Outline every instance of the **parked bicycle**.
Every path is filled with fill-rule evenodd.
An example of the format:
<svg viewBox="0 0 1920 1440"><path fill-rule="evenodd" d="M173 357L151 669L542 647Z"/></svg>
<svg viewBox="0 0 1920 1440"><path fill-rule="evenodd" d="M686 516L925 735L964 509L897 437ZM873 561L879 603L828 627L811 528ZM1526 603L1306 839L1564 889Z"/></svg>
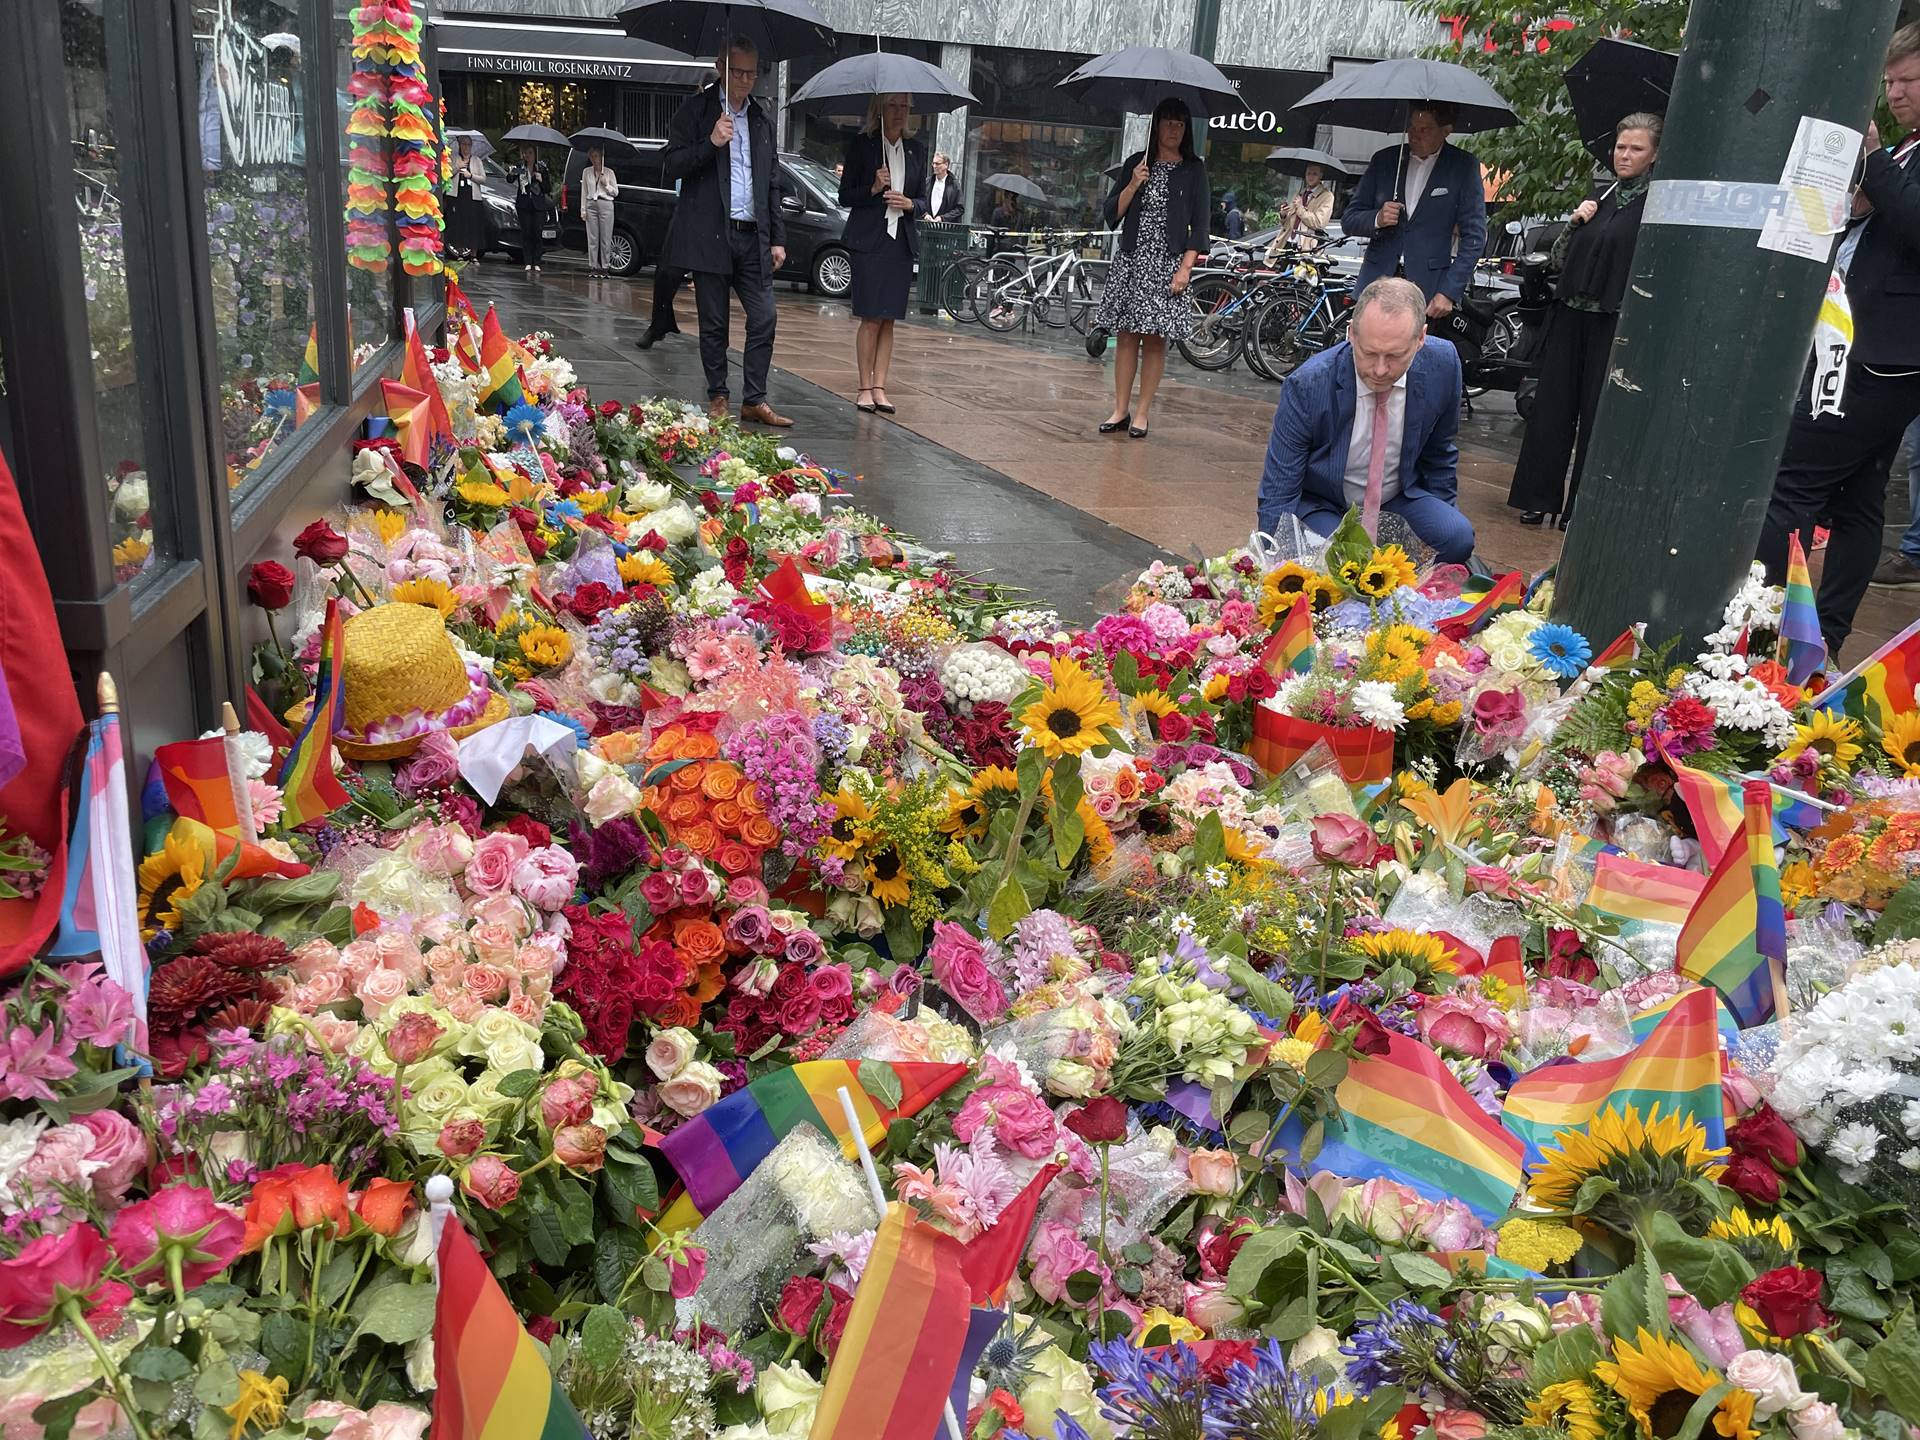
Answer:
<svg viewBox="0 0 1920 1440"><path fill-rule="evenodd" d="M1350 283L1334 275L1330 261L1315 254L1296 257L1288 285L1270 287L1259 310L1248 320L1244 351L1250 368L1265 379L1281 381L1307 359L1344 339L1350 320L1353 295Z"/></svg>
<svg viewBox="0 0 1920 1440"><path fill-rule="evenodd" d="M1019 327L1029 316L1050 328L1071 327L1084 334L1099 301L1106 262L1089 260L1080 252L1094 240L1091 234L1056 236L1049 232L1042 236L1043 249L1023 252L1003 252L992 257L983 275L970 287L975 315L988 329L1003 333Z"/></svg>

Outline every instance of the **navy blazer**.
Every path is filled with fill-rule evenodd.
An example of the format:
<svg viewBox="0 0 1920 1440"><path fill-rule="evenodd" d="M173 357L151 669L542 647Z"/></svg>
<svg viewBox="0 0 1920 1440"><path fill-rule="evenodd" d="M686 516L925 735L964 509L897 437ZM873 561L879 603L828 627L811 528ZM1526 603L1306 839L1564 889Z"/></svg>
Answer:
<svg viewBox="0 0 1920 1440"><path fill-rule="evenodd" d="M1449 143L1439 151L1417 209L1383 230L1376 225L1379 209L1396 198L1404 200L1405 169L1413 157L1404 143L1377 151L1341 215L1344 232L1370 239L1355 285L1355 295L1373 280L1392 275L1404 263L1404 276L1419 286L1429 300L1442 291L1458 306L1487 243L1484 188L1477 159Z"/></svg>
<svg viewBox="0 0 1920 1440"><path fill-rule="evenodd" d="M691 272L728 272L732 263L726 228L731 212L731 147L714 146L710 135L721 114L722 88L718 82L687 98L672 118L663 159L666 183L679 182L679 196L666 245L668 263L675 268ZM779 180L772 125L760 101L749 99L748 112L755 215L763 248L785 244L785 225L778 202Z"/></svg>
<svg viewBox="0 0 1920 1440"><path fill-rule="evenodd" d="M885 148L880 134L861 132L850 138L845 149L838 199L850 212L842 237L848 249L856 253L873 252L887 243L885 194L872 191L876 174L884 162ZM925 144L916 137L903 137L906 176L893 178L891 187L914 201L912 211L902 212L901 228L911 255L919 255L917 220L927 214L926 192L929 175L929 159Z"/></svg>
<svg viewBox="0 0 1920 1440"><path fill-rule="evenodd" d="M1282 386L1258 494L1258 526L1271 534L1281 516L1328 508L1343 514L1349 509L1344 480L1354 421L1358 387L1350 342L1344 341L1307 361ZM1431 495L1451 505L1457 500L1457 435L1463 376L1457 349L1450 342L1429 335L1409 371L1400 457L1400 494Z"/></svg>

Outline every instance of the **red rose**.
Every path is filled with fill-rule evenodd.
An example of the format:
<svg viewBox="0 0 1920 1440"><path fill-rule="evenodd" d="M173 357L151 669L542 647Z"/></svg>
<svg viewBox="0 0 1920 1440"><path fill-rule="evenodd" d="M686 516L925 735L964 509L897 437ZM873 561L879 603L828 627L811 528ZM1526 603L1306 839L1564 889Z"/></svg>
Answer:
<svg viewBox="0 0 1920 1440"><path fill-rule="evenodd" d="M776 1303L774 1318L776 1328L791 1336L804 1337L809 1334L817 1312L825 1295L825 1284L821 1279L809 1276L793 1276L788 1279Z"/></svg>
<svg viewBox="0 0 1920 1440"><path fill-rule="evenodd" d="M1549 931L1549 951L1542 968L1549 978L1569 981L1584 985L1590 984L1598 977L1598 965L1585 950L1576 931L1562 929Z"/></svg>
<svg viewBox="0 0 1920 1440"><path fill-rule="evenodd" d="M1794 1131L1774 1109L1762 1102L1759 1109L1737 1124L1728 1133L1728 1142L1735 1155L1764 1161L1780 1172L1794 1170L1802 1161L1801 1145Z"/></svg>
<svg viewBox="0 0 1920 1440"><path fill-rule="evenodd" d="M1160 739L1172 743L1179 743L1187 739L1193 732L1193 723L1187 716L1174 711L1160 717L1159 722Z"/></svg>
<svg viewBox="0 0 1920 1440"><path fill-rule="evenodd" d="M1781 1182L1778 1174L1767 1161L1749 1155L1737 1155L1729 1163L1720 1178L1720 1183L1733 1191L1747 1204L1771 1207L1777 1205L1781 1197Z"/></svg>
<svg viewBox="0 0 1920 1440"><path fill-rule="evenodd" d="M592 581L578 587L564 600L567 610L583 621L590 623L598 618L601 613L618 603L620 595L602 582Z"/></svg>
<svg viewBox="0 0 1920 1440"><path fill-rule="evenodd" d="M655 553L665 553L668 548L667 541L655 530L649 530L635 544L637 548Z"/></svg>
<svg viewBox="0 0 1920 1440"><path fill-rule="evenodd" d="M718 493L710 489L700 493L698 500L703 509L710 515L717 515L722 508Z"/></svg>
<svg viewBox="0 0 1920 1440"><path fill-rule="evenodd" d="M527 840L530 847L539 848L552 844L552 835L549 827L524 814L516 813L502 824L499 828L516 834Z"/></svg>
<svg viewBox="0 0 1920 1440"><path fill-rule="evenodd" d="M611 418L621 413L623 407L619 402L610 400L602 403L598 408L598 412L602 417Z"/></svg>
<svg viewBox="0 0 1920 1440"><path fill-rule="evenodd" d="M1222 1276L1227 1274L1234 1259L1247 1238L1255 1231L1251 1222L1242 1220L1234 1223L1232 1227L1215 1231L1200 1242L1198 1246L1204 1269L1213 1275Z"/></svg>
<svg viewBox="0 0 1920 1440"><path fill-rule="evenodd" d="M558 1322L551 1316L541 1315L528 1318L524 1323L528 1334L542 1343L550 1342L558 1332Z"/></svg>
<svg viewBox="0 0 1920 1440"><path fill-rule="evenodd" d="M1358 1054L1375 1056L1387 1054L1391 1049L1389 1033L1379 1019L1367 1007L1348 996L1342 999L1327 1018L1327 1028L1338 1031L1354 1026L1352 1042Z"/></svg>
<svg viewBox="0 0 1920 1440"><path fill-rule="evenodd" d="M273 561L255 562L250 568L247 587L249 597L253 603L268 611L280 610L290 603L295 581L293 573L285 566Z"/></svg>
<svg viewBox="0 0 1920 1440"><path fill-rule="evenodd" d="M345 558L349 548L347 539L323 520L316 520L303 529L293 542L293 552L321 567L337 564Z"/></svg>
<svg viewBox="0 0 1920 1440"><path fill-rule="evenodd" d="M1124 1103L1112 1097L1097 1097L1066 1117L1064 1125L1089 1144L1114 1143L1126 1137L1128 1112Z"/></svg>
<svg viewBox="0 0 1920 1440"><path fill-rule="evenodd" d="M791 1036L800 1036L810 1032L820 1021L824 1002L809 986L778 1007L778 1022L781 1030Z"/></svg>
<svg viewBox="0 0 1920 1440"><path fill-rule="evenodd" d="M852 1295L837 1285L828 1285L828 1290L833 1306L822 1329L822 1347L829 1360L834 1357L846 1326L852 1303Z"/></svg>
<svg viewBox="0 0 1920 1440"><path fill-rule="evenodd" d="M1789 1338L1825 1327L1830 1318L1819 1303L1824 1278L1818 1271L1794 1266L1783 1266L1759 1276L1742 1290L1741 1296L1773 1334L1782 1338Z"/></svg>

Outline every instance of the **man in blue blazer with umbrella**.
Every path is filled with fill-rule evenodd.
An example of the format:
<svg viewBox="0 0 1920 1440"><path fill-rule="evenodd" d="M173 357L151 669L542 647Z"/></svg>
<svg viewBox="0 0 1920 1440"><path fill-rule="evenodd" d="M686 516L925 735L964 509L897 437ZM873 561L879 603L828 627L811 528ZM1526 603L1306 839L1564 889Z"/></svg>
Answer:
<svg viewBox="0 0 1920 1440"><path fill-rule="evenodd" d="M1474 549L1474 527L1457 507L1457 434L1463 373L1457 352L1449 342L1426 335L1424 295L1411 281L1390 277L1375 281L1360 293L1347 340L1318 354L1292 374L1281 390L1258 494L1258 526L1271 534L1287 515L1296 516L1307 531L1324 538L1336 529L1350 508L1358 507L1371 535L1382 511L1397 514L1446 563L1466 564Z"/></svg>
<svg viewBox="0 0 1920 1440"><path fill-rule="evenodd" d="M1345 233L1370 239L1356 284L1357 291L1383 276L1403 276L1418 286L1426 297L1428 318L1441 319L1459 304L1486 243L1485 195L1478 162L1468 153L1447 143L1456 119L1450 106L1437 102L1415 104L1409 113L1405 143L1377 151L1351 196L1341 219Z"/></svg>

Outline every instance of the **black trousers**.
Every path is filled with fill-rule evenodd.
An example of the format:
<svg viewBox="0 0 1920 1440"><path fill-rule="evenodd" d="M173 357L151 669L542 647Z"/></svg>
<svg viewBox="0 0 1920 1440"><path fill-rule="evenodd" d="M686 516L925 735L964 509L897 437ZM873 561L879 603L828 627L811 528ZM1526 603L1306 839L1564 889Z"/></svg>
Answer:
<svg viewBox="0 0 1920 1440"><path fill-rule="evenodd" d="M669 266L663 256L656 260L650 320L648 333L657 338L664 335L680 333L673 307L675 296L688 280L688 273Z"/></svg>
<svg viewBox="0 0 1920 1440"><path fill-rule="evenodd" d="M521 258L523 265L540 266L543 260L544 243L542 233L548 211L545 203L536 196L518 195L516 199L516 212L522 252Z"/></svg>
<svg viewBox="0 0 1920 1440"><path fill-rule="evenodd" d="M1756 556L1766 567L1769 583L1785 582L1789 534L1823 522L1830 530L1816 606L1831 658L1836 658L1852 629L1854 616L1875 571L1882 547L1887 476L1905 429L1920 412L1920 374L1881 374L1855 363L1848 368L1843 396L1843 416L1808 414L1808 379L1796 391L1795 410Z"/></svg>
<svg viewBox="0 0 1920 1440"><path fill-rule="evenodd" d="M1522 510L1563 513L1571 510L1584 469L1594 421L1605 378L1618 315L1581 311L1556 303L1549 312L1537 351L1538 385L1510 490L1508 505ZM1567 473L1570 459L1573 467L1570 482Z"/></svg>
<svg viewBox="0 0 1920 1440"><path fill-rule="evenodd" d="M771 259L757 230L727 224L729 269L695 271L694 285L699 323L700 350L709 399L728 397L727 354L730 324L728 297L730 292L739 298L747 320L742 365L744 385L743 406L765 402L775 331L775 308L771 284Z"/></svg>

